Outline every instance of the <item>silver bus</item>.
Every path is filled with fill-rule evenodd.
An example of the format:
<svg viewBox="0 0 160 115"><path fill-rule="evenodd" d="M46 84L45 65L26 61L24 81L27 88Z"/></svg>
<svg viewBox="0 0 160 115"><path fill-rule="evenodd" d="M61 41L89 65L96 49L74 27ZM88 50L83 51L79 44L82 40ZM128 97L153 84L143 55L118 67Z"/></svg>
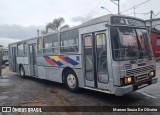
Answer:
<svg viewBox="0 0 160 115"><path fill-rule="evenodd" d="M75 27L59 31L45 35L22 41L10 44L9 47L9 63L10 69L14 72L19 72L20 76L24 77L29 76L61 83L65 83L66 87L72 92L77 92L79 88L83 88L107 93L112 94L119 96L129 93L144 87L148 86L157 82L156 73L156 67L150 42L149 31L146 27L145 21L137 18L120 15L106 15L91 20L80 25Z"/></svg>
<svg viewBox="0 0 160 115"><path fill-rule="evenodd" d="M1 53L2 57L2 64L6 64L7 61L8 63L8 48L2 47L0 47L1 52L2 54Z"/></svg>

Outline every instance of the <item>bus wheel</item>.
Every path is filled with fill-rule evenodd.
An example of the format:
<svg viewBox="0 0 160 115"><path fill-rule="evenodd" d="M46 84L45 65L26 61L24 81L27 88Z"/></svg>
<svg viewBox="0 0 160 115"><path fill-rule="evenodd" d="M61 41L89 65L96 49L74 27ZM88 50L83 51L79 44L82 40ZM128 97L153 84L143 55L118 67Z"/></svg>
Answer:
<svg viewBox="0 0 160 115"><path fill-rule="evenodd" d="M25 71L23 66L21 66L19 72L20 76L24 78L25 76Z"/></svg>
<svg viewBox="0 0 160 115"><path fill-rule="evenodd" d="M69 70L66 72L65 79L65 84L68 90L72 92L78 92L79 90L79 85L77 77L74 71L73 70Z"/></svg>

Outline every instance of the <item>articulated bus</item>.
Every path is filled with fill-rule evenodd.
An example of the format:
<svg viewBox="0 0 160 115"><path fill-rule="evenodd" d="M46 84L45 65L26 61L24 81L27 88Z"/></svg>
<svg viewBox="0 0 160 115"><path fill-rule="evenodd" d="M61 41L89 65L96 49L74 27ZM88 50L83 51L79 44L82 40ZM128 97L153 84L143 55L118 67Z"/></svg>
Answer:
<svg viewBox="0 0 160 115"><path fill-rule="evenodd" d="M19 72L21 77L29 76L61 83L65 83L68 90L72 92L77 92L81 88L83 88L102 92L112 94L119 96L132 92L144 87L157 83L156 72L155 58L153 57L153 53L150 42L149 31L146 26L145 21L137 18L120 15L106 15L91 20L80 25L75 27L51 33L45 35L22 41L10 44L9 47L9 63L10 69L14 72Z"/></svg>

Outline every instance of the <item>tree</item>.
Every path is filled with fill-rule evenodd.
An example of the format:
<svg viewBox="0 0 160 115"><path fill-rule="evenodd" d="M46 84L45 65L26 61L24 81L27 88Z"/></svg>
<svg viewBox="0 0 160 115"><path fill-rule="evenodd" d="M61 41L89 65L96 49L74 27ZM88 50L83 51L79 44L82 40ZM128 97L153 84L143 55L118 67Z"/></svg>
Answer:
<svg viewBox="0 0 160 115"><path fill-rule="evenodd" d="M65 21L64 18L60 17L60 18L57 18L53 20L53 22L52 23L49 23L46 25L46 30L45 31L42 31L42 34L47 34L49 32L50 29L51 31L58 31L58 30L62 30L63 29L69 28L69 25L66 24L66 25L63 25ZM63 26L62 25L63 25Z"/></svg>

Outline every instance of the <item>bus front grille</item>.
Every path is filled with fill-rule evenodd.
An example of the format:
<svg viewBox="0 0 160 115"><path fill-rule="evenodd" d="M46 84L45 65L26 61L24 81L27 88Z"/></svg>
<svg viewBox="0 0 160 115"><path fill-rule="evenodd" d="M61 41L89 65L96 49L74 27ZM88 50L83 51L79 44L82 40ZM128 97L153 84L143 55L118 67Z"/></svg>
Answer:
<svg viewBox="0 0 160 115"><path fill-rule="evenodd" d="M149 79L149 78L148 74L144 74L136 77L136 82L138 82Z"/></svg>
<svg viewBox="0 0 160 115"><path fill-rule="evenodd" d="M139 68L127 70L126 73L127 76L138 75L142 75L146 73L149 73L149 71L154 70L155 70L155 66L153 65L149 65L151 66L147 66Z"/></svg>

